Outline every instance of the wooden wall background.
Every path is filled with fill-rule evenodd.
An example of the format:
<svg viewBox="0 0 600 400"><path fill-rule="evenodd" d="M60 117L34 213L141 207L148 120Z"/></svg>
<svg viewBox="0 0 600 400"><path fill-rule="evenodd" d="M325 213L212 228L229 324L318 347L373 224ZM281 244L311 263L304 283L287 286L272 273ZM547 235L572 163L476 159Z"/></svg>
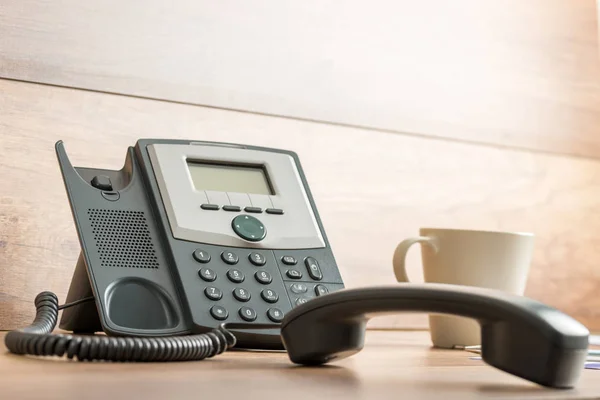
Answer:
<svg viewBox="0 0 600 400"><path fill-rule="evenodd" d="M600 88L596 5L594 0L425 1L355 2L304 1L300 2L179 2L177 6L161 1L101 2L6 0L0 9L0 330L26 324L32 316L32 299L39 290L53 290L64 299L79 248L52 145L62 138L75 165L120 168L127 147L143 136L231 141L288 148L299 152L348 286L393 282L391 255L396 243L425 225L532 231L538 236L527 294L570 313L593 329L600 330L600 236L600 135ZM375 320L374 327L421 328L427 325L423 315L403 315ZM412 276L420 276L417 250L411 253Z"/></svg>

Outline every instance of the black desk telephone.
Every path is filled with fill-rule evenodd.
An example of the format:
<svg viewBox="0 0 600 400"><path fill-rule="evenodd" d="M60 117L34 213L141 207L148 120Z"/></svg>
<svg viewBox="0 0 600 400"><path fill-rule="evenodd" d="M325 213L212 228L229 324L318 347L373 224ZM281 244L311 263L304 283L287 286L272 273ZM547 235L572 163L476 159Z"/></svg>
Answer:
<svg viewBox="0 0 600 400"><path fill-rule="evenodd" d="M66 356L81 360L149 361L200 360L233 348L286 349L291 362L307 365L321 364L352 355L362 349L366 322L377 314L404 311L453 314L477 319L482 327L482 360L502 370L542 385L561 388L573 387L580 376L587 353L589 331L567 315L536 301L491 290L442 284L397 284L390 286L346 290L296 153L287 151L235 144L173 140L140 140L128 150L124 167L118 171L72 167L61 141L55 147L82 249L65 304L59 307L56 295L45 291L36 297L36 318L30 326L8 333L5 340L8 350L18 354ZM88 335L51 334L57 323L59 309L64 309L60 323L62 329ZM107 335L89 335L103 330Z"/></svg>

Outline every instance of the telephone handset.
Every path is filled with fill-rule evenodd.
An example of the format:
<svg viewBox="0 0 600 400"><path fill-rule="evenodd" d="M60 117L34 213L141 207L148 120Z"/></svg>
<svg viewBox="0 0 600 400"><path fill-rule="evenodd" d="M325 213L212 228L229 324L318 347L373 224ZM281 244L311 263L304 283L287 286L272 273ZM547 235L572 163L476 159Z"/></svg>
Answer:
<svg viewBox="0 0 600 400"><path fill-rule="evenodd" d="M17 354L65 356L81 360L142 361L169 361L200 360L215 356L234 346L286 350L292 363L316 365L347 357L362 349L366 323L373 315L403 311L451 314L472 318L481 323L482 359L496 368L547 387L572 388L578 381L587 355L589 331L576 320L537 301L493 290L442 284L397 284L392 287L345 289L296 154L287 151L217 143L158 140L141 140L128 152L123 170L113 171L71 167L61 141L55 145L82 249L66 301L62 307L53 293L43 292L35 298L36 318L30 326L8 333L4 339L8 350ZM76 333L92 333L102 330L109 335L52 334L62 308L61 328Z"/></svg>

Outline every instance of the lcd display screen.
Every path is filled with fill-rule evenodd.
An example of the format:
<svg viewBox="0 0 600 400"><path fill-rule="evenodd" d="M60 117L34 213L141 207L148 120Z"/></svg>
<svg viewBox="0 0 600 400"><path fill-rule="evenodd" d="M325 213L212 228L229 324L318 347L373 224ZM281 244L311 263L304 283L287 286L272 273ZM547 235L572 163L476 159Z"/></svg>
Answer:
<svg viewBox="0 0 600 400"><path fill-rule="evenodd" d="M208 190L224 192L233 192L271 195L275 194L272 190L264 168L260 167L255 167L213 164L191 161L187 161L188 166L194 187L198 190Z"/></svg>

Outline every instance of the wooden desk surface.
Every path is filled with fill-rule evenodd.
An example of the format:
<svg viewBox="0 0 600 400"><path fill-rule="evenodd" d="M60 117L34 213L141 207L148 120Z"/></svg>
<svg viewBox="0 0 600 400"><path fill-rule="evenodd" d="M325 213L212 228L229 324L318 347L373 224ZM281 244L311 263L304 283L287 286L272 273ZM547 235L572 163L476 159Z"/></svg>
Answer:
<svg viewBox="0 0 600 400"><path fill-rule="evenodd" d="M554 399L559 398L598 398L600 394L600 371L584 370L577 388L570 390L548 389L502 372L478 360L469 359L476 354L460 351L431 349L427 331L368 331L365 349L353 357L322 368L296 367L290 363L285 353L237 352L226 353L210 360L182 363L148 364L81 363L56 359L45 359L16 356L6 352L2 335L0 350L0 397L7 399L13 398L76 399L136 398L145 399L273 399L281 395L287 400L333 398L357 399L394 398L412 399L439 398L451 399L488 398Z"/></svg>

